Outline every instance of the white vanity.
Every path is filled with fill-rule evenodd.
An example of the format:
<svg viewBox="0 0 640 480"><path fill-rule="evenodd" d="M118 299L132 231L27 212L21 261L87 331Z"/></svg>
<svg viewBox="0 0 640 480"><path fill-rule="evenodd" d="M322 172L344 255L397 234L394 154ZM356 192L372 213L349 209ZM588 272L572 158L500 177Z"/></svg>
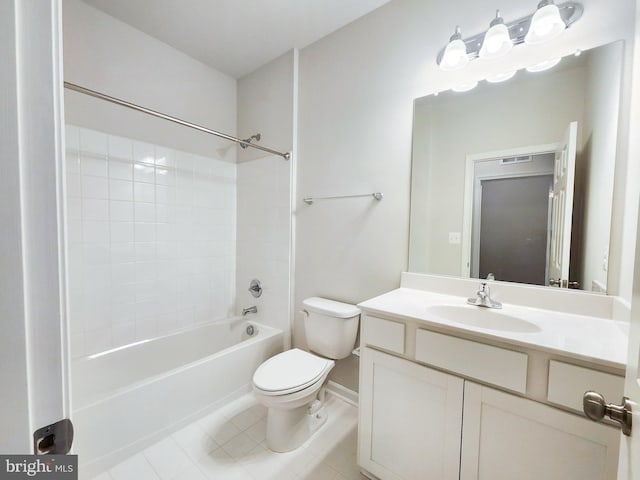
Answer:
<svg viewBox="0 0 640 480"><path fill-rule="evenodd" d="M499 310L467 305L465 300L477 290L479 281L404 273L400 288L362 303L359 417L358 463L367 473L383 480L407 479L518 480L534 479L597 480L616 479L620 428L590 421L582 413L583 392L593 389L603 394L608 402L617 403L622 399L627 346L626 310L615 298L503 283L494 283L492 295L505 306Z"/></svg>

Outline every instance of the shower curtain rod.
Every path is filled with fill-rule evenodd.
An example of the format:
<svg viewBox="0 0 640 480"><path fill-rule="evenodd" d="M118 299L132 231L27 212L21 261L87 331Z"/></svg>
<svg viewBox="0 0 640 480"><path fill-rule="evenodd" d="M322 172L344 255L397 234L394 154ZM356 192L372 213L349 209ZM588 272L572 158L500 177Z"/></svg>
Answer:
<svg viewBox="0 0 640 480"><path fill-rule="evenodd" d="M220 132L170 116L157 111L134 104L87 88L65 81L64 86L65 88L103 100L163 119L231 141L239 144L242 146L258 149L272 154L281 156L286 160L290 159L290 152L281 152L259 145L254 144Z"/></svg>

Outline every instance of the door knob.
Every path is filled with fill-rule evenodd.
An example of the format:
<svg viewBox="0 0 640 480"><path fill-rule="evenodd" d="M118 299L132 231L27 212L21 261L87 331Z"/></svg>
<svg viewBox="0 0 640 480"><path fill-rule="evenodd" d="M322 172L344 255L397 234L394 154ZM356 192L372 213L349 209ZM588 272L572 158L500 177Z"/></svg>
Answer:
<svg viewBox="0 0 640 480"><path fill-rule="evenodd" d="M631 435L632 423L632 412L631 403L627 397L623 397L622 405L607 404L603 396L595 391L587 391L583 397L583 409L586 416L592 420L600 422L606 415L612 420L620 424L623 434L627 436Z"/></svg>

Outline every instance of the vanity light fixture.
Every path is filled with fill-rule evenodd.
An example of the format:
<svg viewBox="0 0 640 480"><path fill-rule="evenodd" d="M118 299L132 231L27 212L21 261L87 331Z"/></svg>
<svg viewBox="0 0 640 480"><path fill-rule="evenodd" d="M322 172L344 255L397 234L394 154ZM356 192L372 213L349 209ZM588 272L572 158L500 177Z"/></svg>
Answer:
<svg viewBox="0 0 640 480"><path fill-rule="evenodd" d="M487 82L492 83L498 83L506 81L514 77L517 72L517 71L513 70L515 71L506 72L495 74L490 75L486 77Z"/></svg>
<svg viewBox="0 0 640 480"><path fill-rule="evenodd" d="M554 4L553 0L542 0L538 5L537 10L532 17L530 26L524 40L526 44L539 44L554 39L566 29L566 25L560 15L559 8Z"/></svg>
<svg viewBox="0 0 640 480"><path fill-rule="evenodd" d="M556 58L554 59L546 60L530 66L526 68L527 71L533 73L545 71L550 69L557 65L561 60L561 58Z"/></svg>
<svg viewBox="0 0 640 480"><path fill-rule="evenodd" d="M437 57L437 62L441 69L447 71L460 69L476 58L490 59L497 58L507 54L515 45L525 44L536 44L553 39L581 18L584 9L580 3L569 1L556 5L553 0L541 0L535 13L511 22L504 22L498 11L487 31L465 39L461 38L460 27L457 27L449 42L439 53Z"/></svg>
<svg viewBox="0 0 640 480"><path fill-rule="evenodd" d="M509 34L509 30L505 24L503 19L500 15L499 9L496 12L496 17L491 21L489 30L485 34L479 54L480 58L489 60L492 59L499 58L507 54L513 47L513 42Z"/></svg>

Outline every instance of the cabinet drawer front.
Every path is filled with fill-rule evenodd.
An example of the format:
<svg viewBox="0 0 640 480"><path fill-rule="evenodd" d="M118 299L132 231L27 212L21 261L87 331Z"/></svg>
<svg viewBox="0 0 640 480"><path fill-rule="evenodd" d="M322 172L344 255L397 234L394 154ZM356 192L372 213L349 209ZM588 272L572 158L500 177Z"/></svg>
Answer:
<svg viewBox="0 0 640 480"><path fill-rule="evenodd" d="M405 325L402 323L395 322L367 315L364 319L362 327L362 333L361 344L375 346L395 353L404 354L405 350L404 346L405 336Z"/></svg>
<svg viewBox="0 0 640 480"><path fill-rule="evenodd" d="M583 410L582 403L583 394L587 391L593 390L602 394L608 402L618 403L623 396L625 378L552 360L549 364L549 375L547 399L551 402L568 407L581 412Z"/></svg>
<svg viewBox="0 0 640 480"><path fill-rule="evenodd" d="M416 333L416 360L441 368L520 393L526 393L527 365L528 358L526 354L453 337L424 330L418 329Z"/></svg>

